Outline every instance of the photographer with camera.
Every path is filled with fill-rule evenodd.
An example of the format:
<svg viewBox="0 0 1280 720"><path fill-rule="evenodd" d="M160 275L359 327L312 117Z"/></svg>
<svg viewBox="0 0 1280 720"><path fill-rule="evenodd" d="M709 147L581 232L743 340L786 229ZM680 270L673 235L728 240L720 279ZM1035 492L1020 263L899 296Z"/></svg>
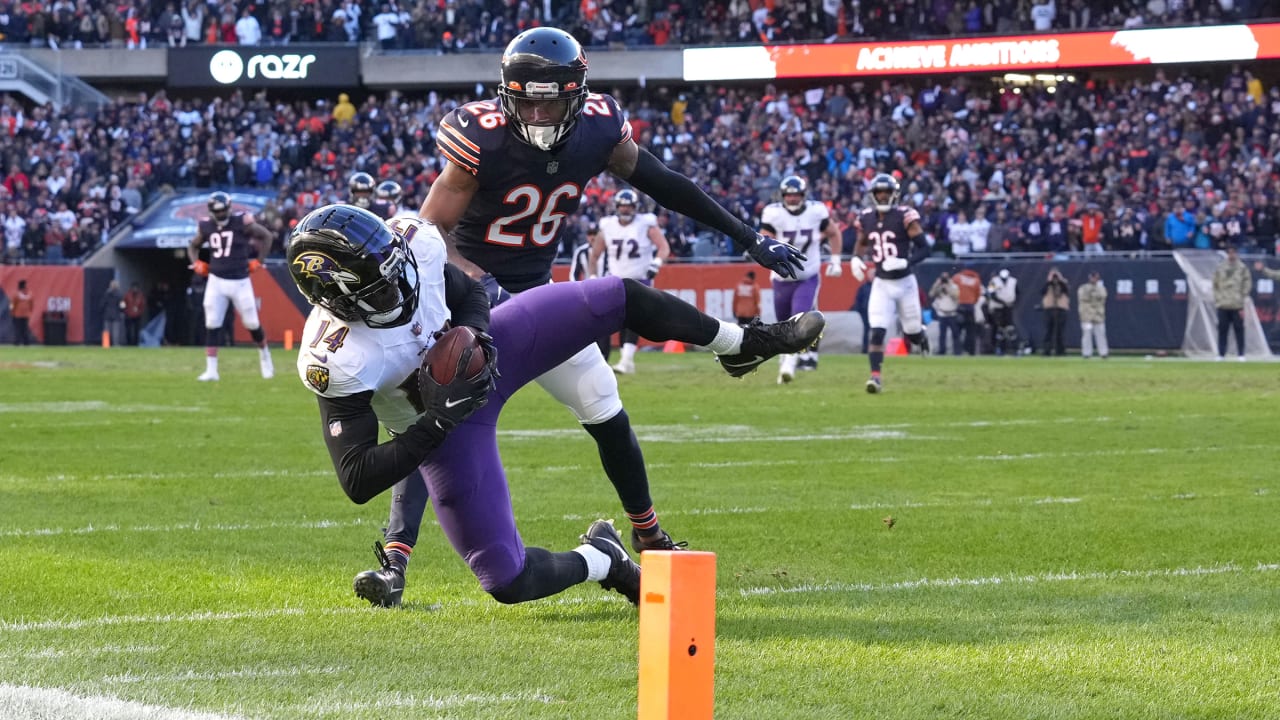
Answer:
<svg viewBox="0 0 1280 720"><path fill-rule="evenodd" d="M928 292L932 309L939 322L938 349L939 355L947 355L948 333L952 338L953 355L961 355L961 338L958 311L959 287L952 281L949 273L943 272L935 281Z"/></svg>
<svg viewBox="0 0 1280 720"><path fill-rule="evenodd" d="M1019 334L1014 321L1014 308L1018 299L1017 278L1013 277L1009 269L1003 268L989 280L986 294L991 330L991 347L997 355L1012 354L1016 355L1018 351Z"/></svg>
<svg viewBox="0 0 1280 720"><path fill-rule="evenodd" d="M1066 322L1070 305L1070 287L1068 282L1055 266L1049 272L1043 289L1041 306L1045 314L1046 328L1043 351L1045 356L1055 355L1060 356L1065 355L1064 335Z"/></svg>

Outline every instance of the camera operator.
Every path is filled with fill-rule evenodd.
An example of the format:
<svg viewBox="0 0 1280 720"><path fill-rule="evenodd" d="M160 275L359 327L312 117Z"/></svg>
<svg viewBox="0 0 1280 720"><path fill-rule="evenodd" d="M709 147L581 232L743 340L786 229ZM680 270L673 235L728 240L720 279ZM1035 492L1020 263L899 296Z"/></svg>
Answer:
<svg viewBox="0 0 1280 720"><path fill-rule="evenodd" d="M1066 322L1070 305L1070 287L1068 282L1055 266L1050 269L1043 289L1041 306L1044 312L1046 324L1043 352L1045 356L1054 355L1061 356L1065 355L1064 336Z"/></svg>
<svg viewBox="0 0 1280 720"><path fill-rule="evenodd" d="M1014 310L1018 297L1017 280L1006 267L989 280L986 293L991 329L991 345L997 355L1017 354L1019 336L1014 320Z"/></svg>
<svg viewBox="0 0 1280 720"><path fill-rule="evenodd" d="M958 301L959 289L948 272L943 272L935 281L928 292L932 308L939 323L938 354L947 355L948 337L949 333L952 340L953 355L961 354L961 339L958 313L959 305Z"/></svg>

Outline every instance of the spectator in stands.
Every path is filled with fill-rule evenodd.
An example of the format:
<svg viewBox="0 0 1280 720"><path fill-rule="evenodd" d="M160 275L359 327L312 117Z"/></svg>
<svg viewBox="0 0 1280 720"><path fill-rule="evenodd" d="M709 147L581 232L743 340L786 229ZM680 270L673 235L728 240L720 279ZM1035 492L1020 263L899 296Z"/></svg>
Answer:
<svg viewBox="0 0 1280 720"><path fill-rule="evenodd" d="M240 45L259 45L262 40L262 30L260 22L253 13L252 8L246 7L241 13L240 17L236 22L234 28L236 40Z"/></svg>
<svg viewBox="0 0 1280 720"><path fill-rule="evenodd" d="M1165 237L1174 249L1184 249L1194 246L1197 230L1197 224L1196 219L1190 207L1178 207L1175 211L1168 214L1164 224L1164 233Z"/></svg>

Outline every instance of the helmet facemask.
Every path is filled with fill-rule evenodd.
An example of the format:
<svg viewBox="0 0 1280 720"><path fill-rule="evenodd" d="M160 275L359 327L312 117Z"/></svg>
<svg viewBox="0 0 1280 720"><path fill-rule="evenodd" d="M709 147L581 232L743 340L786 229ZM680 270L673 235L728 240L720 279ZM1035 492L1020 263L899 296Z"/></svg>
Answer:
<svg viewBox="0 0 1280 720"><path fill-rule="evenodd" d="M512 130L520 140L543 151L550 151L567 140L584 106L586 94L585 84L572 91L561 91L559 82L527 82L522 85L512 80L499 88L502 109ZM521 91L510 88L510 84L521 85Z"/></svg>
<svg viewBox="0 0 1280 720"><path fill-rule="evenodd" d="M788 176L779 184L783 207L791 213L797 215L803 211L806 203L807 195L807 184L804 179L798 176Z"/></svg>
<svg viewBox="0 0 1280 720"><path fill-rule="evenodd" d="M896 181L890 176L878 176L872 183L870 190L874 208L879 212L888 212L897 204L899 196L899 187Z"/></svg>
<svg viewBox="0 0 1280 720"><path fill-rule="evenodd" d="M637 198L634 192L627 190L622 190L614 197L615 213L621 223L625 225L630 223L635 217L637 213Z"/></svg>

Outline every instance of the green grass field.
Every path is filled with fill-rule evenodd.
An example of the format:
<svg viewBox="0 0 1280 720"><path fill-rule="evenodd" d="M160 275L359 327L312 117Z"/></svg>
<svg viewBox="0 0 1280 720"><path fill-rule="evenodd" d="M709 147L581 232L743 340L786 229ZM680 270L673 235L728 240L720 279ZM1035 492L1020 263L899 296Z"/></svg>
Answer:
<svg viewBox="0 0 1280 720"><path fill-rule="evenodd" d="M718 553L717 719L984 718L1280 718L1280 374L1276 365L1143 360L890 358L883 396L864 394L865 359L831 355L789 387L774 385L775 363L741 382L727 378L706 354L641 354L638 375L622 379L623 395L643 444L663 525L694 548ZM636 717L637 615L620 597L589 583L551 599L510 608L490 600L430 522L411 566L405 609L389 612L361 606L350 590L352 575L371 566L388 500L355 506L341 493L323 448L315 402L292 372L292 356L277 352L278 377L262 381L251 349L224 351L221 384L195 383L204 361L200 350L0 349L0 718L195 719L415 718L617 720ZM523 535L528 543L568 550L592 518L622 516L587 435L541 389L529 388L507 408L500 437Z"/></svg>

